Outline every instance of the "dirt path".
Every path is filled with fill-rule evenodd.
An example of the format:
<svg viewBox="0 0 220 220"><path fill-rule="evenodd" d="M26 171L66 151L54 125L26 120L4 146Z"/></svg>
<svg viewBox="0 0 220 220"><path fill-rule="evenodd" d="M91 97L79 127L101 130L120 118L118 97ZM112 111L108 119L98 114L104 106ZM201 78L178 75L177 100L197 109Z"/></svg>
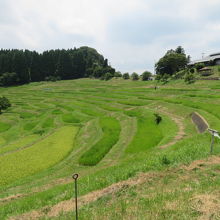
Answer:
<svg viewBox="0 0 220 220"><path fill-rule="evenodd" d="M161 149L164 149L175 144L185 136L185 130L184 132L185 126L184 128L183 118L181 117L179 117L173 114L169 113L162 109L159 109L159 113L160 112L168 116L175 122L178 127L178 132L174 138L169 142L168 143L158 147Z"/></svg>
<svg viewBox="0 0 220 220"><path fill-rule="evenodd" d="M176 169L168 170L165 172L155 172L141 173L135 177L130 179L113 184L103 189L91 192L83 196L79 197L78 203L79 207L81 207L91 202L93 202L104 196L115 193L121 190L137 185L145 183L152 181L156 178L162 178L170 173L176 174L178 170L185 170L186 172L190 172L196 169L205 169L206 166L211 165L220 164L220 156L212 156L207 159L201 160L197 160L193 162L187 166L182 166ZM69 200L63 201L51 207L47 206L39 210L35 210L16 217L8 218L11 220L31 220L38 219L42 217L55 217L59 216L63 212L69 212L74 210L75 204L73 200Z"/></svg>

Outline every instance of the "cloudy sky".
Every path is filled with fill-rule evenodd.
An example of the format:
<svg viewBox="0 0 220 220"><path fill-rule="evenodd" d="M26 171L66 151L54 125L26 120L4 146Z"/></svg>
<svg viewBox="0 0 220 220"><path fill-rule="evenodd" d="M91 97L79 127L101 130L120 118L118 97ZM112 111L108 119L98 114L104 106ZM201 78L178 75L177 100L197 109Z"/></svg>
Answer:
<svg viewBox="0 0 220 220"><path fill-rule="evenodd" d="M144 70L153 70L154 63L169 49L182 45L187 53L191 55L193 59L201 58L203 52L207 54L220 51L220 16L219 12L220 4L220 0L61 0L0 0L0 47L5 49L10 48L14 48L36 50L40 52L50 49L79 47L86 45L95 48L108 59L113 67L123 72L127 71L131 72L135 71L140 73Z"/></svg>

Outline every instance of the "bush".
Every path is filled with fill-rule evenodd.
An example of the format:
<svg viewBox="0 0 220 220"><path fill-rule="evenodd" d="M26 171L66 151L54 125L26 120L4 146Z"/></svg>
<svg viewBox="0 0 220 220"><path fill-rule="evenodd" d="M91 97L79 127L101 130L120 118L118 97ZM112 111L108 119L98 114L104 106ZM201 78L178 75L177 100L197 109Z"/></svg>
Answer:
<svg viewBox="0 0 220 220"><path fill-rule="evenodd" d="M108 72L109 73L105 73L104 76L104 80L106 80L106 81L111 79L113 76L113 74L112 74Z"/></svg>
<svg viewBox="0 0 220 220"><path fill-rule="evenodd" d="M114 77L122 77L121 71L120 73L119 71L114 73Z"/></svg>
<svg viewBox="0 0 220 220"><path fill-rule="evenodd" d="M15 72L9 73L11 72L5 72L7 73L3 73L0 77L0 86L9 86L18 84L19 80L19 79L16 73Z"/></svg>
<svg viewBox="0 0 220 220"><path fill-rule="evenodd" d="M168 156L164 155L161 160L161 163L164 165L168 165L172 162L166 157Z"/></svg>
<svg viewBox="0 0 220 220"><path fill-rule="evenodd" d="M49 81L53 82L61 80L62 79L58 76L47 76L46 78L45 76L45 81Z"/></svg>
<svg viewBox="0 0 220 220"><path fill-rule="evenodd" d="M154 112L155 119L155 123L158 125L162 120L162 118L159 114L155 113Z"/></svg>
<svg viewBox="0 0 220 220"><path fill-rule="evenodd" d="M195 69L193 68L192 68L188 71L191 73L195 73Z"/></svg>
<svg viewBox="0 0 220 220"><path fill-rule="evenodd" d="M195 67L197 70L198 71L206 66L205 65L204 63L198 63L194 65L196 66Z"/></svg>
<svg viewBox="0 0 220 220"><path fill-rule="evenodd" d="M169 77L169 75L165 73L166 74L162 75L160 81L164 84L168 83L170 75Z"/></svg>
<svg viewBox="0 0 220 220"><path fill-rule="evenodd" d="M129 73L124 73L122 77L124 78L122 79L128 80L126 79L130 79L130 77Z"/></svg>
<svg viewBox="0 0 220 220"><path fill-rule="evenodd" d="M195 82L196 80L195 75L191 73L187 73L189 74L186 74L184 81L188 84L191 84Z"/></svg>
<svg viewBox="0 0 220 220"><path fill-rule="evenodd" d="M3 96L4 97L0 97L0 113L1 115L2 111L1 113L2 110L6 110L7 108L11 107L11 103L10 102L7 98Z"/></svg>
<svg viewBox="0 0 220 220"><path fill-rule="evenodd" d="M132 80L135 80L133 81L138 80L139 80L139 77L137 73L133 72L131 76Z"/></svg>
<svg viewBox="0 0 220 220"><path fill-rule="evenodd" d="M152 75L152 73L148 71L146 71L142 73L142 80L145 81L149 80Z"/></svg>

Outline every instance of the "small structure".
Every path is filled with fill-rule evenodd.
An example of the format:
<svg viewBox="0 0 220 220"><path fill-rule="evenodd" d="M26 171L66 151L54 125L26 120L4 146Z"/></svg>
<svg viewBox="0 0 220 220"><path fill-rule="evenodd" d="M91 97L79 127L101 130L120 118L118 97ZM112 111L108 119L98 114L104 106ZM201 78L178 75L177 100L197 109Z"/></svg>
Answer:
<svg viewBox="0 0 220 220"><path fill-rule="evenodd" d="M213 72L212 68L208 67L204 67L204 68L199 69L200 74L203 76L209 76L213 74Z"/></svg>
<svg viewBox="0 0 220 220"><path fill-rule="evenodd" d="M216 65L220 65L220 51L219 53L215 53L211 54L210 55L205 57L201 59L196 60L189 63L188 66L192 66L198 63L204 63L206 65L211 65L209 64Z"/></svg>

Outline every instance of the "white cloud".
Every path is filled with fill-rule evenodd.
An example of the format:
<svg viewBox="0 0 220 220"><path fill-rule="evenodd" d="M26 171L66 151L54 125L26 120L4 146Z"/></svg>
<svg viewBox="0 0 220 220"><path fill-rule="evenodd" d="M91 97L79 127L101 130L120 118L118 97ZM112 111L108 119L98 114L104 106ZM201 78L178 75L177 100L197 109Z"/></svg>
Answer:
<svg viewBox="0 0 220 220"><path fill-rule="evenodd" d="M169 49L182 45L193 58L198 58L202 52L210 53L220 50L218 43L218 37L220 33L220 27L219 22L220 16L218 10L220 4L219 0L184 0L153 0L87 0L19 0L1 0L0 5L0 40L2 48L26 48L41 51L46 49L65 48L86 45L94 47L106 57L107 57L113 66L122 71L142 71L146 69L153 70L154 63Z"/></svg>

